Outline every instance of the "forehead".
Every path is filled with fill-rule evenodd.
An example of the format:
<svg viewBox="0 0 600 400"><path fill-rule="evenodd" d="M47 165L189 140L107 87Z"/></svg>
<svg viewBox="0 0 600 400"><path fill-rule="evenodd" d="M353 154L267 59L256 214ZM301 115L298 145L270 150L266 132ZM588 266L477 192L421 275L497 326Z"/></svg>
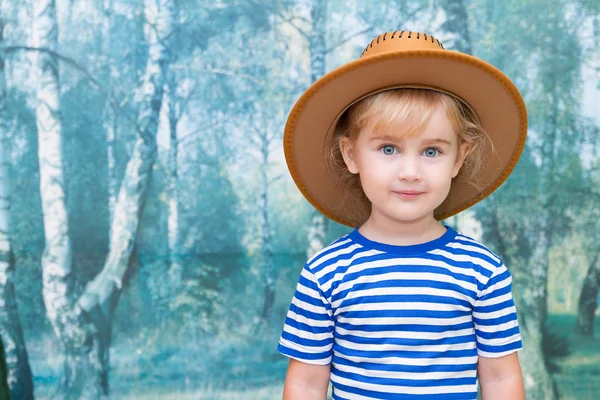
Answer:
<svg viewBox="0 0 600 400"><path fill-rule="evenodd" d="M360 134L366 133L371 138L383 138L399 140L405 138L429 140L435 139L439 139L450 142L456 141L457 134L444 104L440 103L430 108L410 110L405 113L396 113L384 109L370 117L370 121L365 121L365 125Z"/></svg>

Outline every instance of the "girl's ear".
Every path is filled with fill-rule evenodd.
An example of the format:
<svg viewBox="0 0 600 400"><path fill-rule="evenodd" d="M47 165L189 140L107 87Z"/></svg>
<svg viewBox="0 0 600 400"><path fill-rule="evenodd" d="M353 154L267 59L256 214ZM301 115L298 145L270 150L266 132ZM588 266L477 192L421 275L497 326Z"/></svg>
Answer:
<svg viewBox="0 0 600 400"><path fill-rule="evenodd" d="M358 174L358 168L356 164L355 158L354 147L352 141L347 137L341 137L339 141L339 147L341 154L348 169L350 173L354 174Z"/></svg>
<svg viewBox="0 0 600 400"><path fill-rule="evenodd" d="M452 178L456 177L458 174L467 156L470 154L471 150L471 146L468 142L464 142L459 145L459 147L455 163L452 169Z"/></svg>

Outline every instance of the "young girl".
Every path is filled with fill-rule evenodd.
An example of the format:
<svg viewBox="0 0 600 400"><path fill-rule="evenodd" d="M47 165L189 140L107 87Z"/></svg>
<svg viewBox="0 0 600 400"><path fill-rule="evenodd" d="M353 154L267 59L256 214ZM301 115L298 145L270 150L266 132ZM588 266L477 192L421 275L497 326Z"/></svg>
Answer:
<svg viewBox="0 0 600 400"><path fill-rule="evenodd" d="M478 58L445 49L431 36L413 32L388 32L372 40L360 58L333 71L314 83L295 104L286 124L284 144L289 170L302 193L323 215L355 229L316 254L303 267L277 349L290 358L283 399L324 399L331 379L334 399L476 399L478 380L484 399L525 399L517 352L522 346L511 290L511 275L500 258L485 246L438 221L466 209L489 195L507 179L523 150L527 127L525 105L517 89L503 73Z"/></svg>

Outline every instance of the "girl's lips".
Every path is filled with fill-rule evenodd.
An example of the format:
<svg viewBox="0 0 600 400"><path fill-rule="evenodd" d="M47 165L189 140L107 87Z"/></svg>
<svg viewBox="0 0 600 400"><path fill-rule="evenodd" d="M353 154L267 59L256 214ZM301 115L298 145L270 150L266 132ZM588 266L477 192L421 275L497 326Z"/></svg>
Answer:
<svg viewBox="0 0 600 400"><path fill-rule="evenodd" d="M397 191L399 192L395 192L400 198L405 199L413 199L418 197L424 193L425 192L411 191Z"/></svg>

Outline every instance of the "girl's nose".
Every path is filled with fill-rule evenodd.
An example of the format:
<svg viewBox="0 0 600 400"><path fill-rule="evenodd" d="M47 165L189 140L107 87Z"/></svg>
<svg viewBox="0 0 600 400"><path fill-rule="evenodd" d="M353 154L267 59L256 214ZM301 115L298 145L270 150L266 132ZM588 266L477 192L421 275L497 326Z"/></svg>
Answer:
<svg viewBox="0 0 600 400"><path fill-rule="evenodd" d="M398 177L402 180L410 182L420 180L419 160L418 156L409 156L407 155L400 160L400 167Z"/></svg>

